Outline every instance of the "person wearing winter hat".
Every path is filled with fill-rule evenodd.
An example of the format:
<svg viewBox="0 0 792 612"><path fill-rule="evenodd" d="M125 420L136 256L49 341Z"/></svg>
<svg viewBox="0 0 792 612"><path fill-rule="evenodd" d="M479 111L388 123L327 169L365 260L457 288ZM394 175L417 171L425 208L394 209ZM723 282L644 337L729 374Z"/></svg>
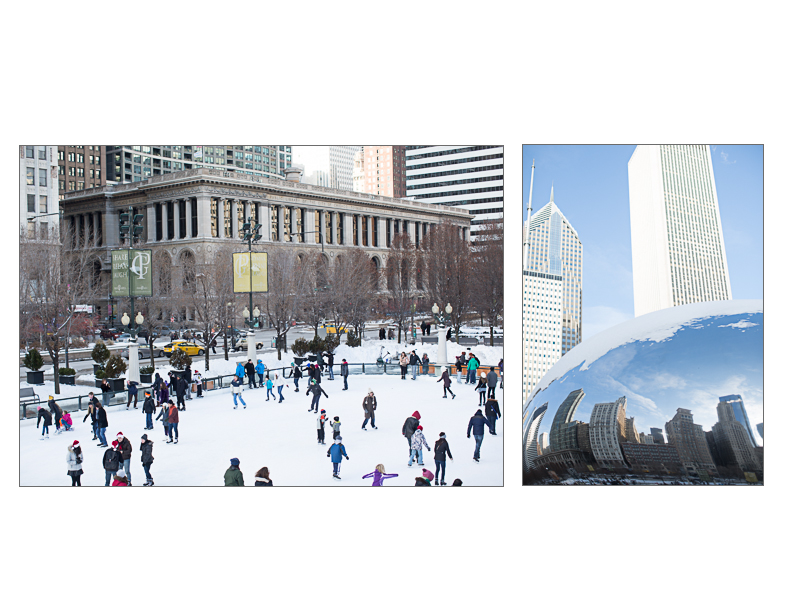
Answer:
<svg viewBox="0 0 792 612"><path fill-rule="evenodd" d="M155 401L151 395L150 389L145 392L145 399L143 403L142 410L145 415L146 425L144 429L149 430L153 429L153 416L152 416L156 409Z"/></svg>
<svg viewBox="0 0 792 612"><path fill-rule="evenodd" d="M38 414L36 426L38 428L40 422L43 420L41 437L40 439L42 440L49 437L48 433L49 431L49 427L52 423L52 416L44 407L38 406Z"/></svg>
<svg viewBox="0 0 792 612"><path fill-rule="evenodd" d="M435 453L434 457L436 469L435 485L438 485L438 477L440 481L439 484L444 487L446 484L444 480L446 469L446 453L453 462L453 457L444 432L439 433L439 439L435 442L434 449Z"/></svg>
<svg viewBox="0 0 792 612"><path fill-rule="evenodd" d="M126 475L122 473L118 474L115 474L111 486L130 486L127 479Z"/></svg>
<svg viewBox="0 0 792 612"><path fill-rule="evenodd" d="M68 452L67 459L67 474L72 478L72 486L81 486L80 480L81 474L83 474L82 464L83 460L83 456L79 441L74 440L72 444L67 447Z"/></svg>
<svg viewBox="0 0 792 612"><path fill-rule="evenodd" d="M130 487L131 485L131 471L130 466L132 450L133 450L131 443L123 434L122 432L118 432L117 436L118 444L118 450L121 454L121 458L128 481Z"/></svg>
<svg viewBox="0 0 792 612"><path fill-rule="evenodd" d="M431 482L434 476L428 469L424 469L421 476L415 478L415 486L431 486Z"/></svg>
<svg viewBox="0 0 792 612"><path fill-rule="evenodd" d="M340 465L342 456L349 460L349 456L347 455L346 450L342 442L342 437L339 436L330 447L327 452L327 456L330 457L333 464L333 478L340 479Z"/></svg>
<svg viewBox="0 0 792 612"><path fill-rule="evenodd" d="M386 474L385 469L383 464L378 464L373 472L369 474L362 476L363 479L368 478L373 478L372 486L383 486L383 481L388 478L398 477L398 474Z"/></svg>
<svg viewBox="0 0 792 612"><path fill-rule="evenodd" d="M422 449L424 445L428 450L431 450L426 440L422 431L424 426L418 425L411 439L411 452L410 459L408 463L408 467L412 467L413 459L417 459L418 465L423 467Z"/></svg>
<svg viewBox="0 0 792 612"><path fill-rule="evenodd" d="M299 381L302 376L302 369L294 364L294 362L291 362L291 370L288 377L292 377L295 385L295 392L299 392Z"/></svg>
<svg viewBox="0 0 792 612"><path fill-rule="evenodd" d="M114 440L112 442L112 448L108 448L105 452L103 458L103 467L105 471L105 486L110 486L112 476L119 470L121 458L121 454L117 450L118 441Z"/></svg>
<svg viewBox="0 0 792 612"><path fill-rule="evenodd" d="M340 367L340 373L343 378L344 384L343 390L348 390L348 386L347 379L349 375L349 366L346 359L342 359L342 363Z"/></svg>
<svg viewBox="0 0 792 612"><path fill-rule="evenodd" d="M243 474L239 468L240 462L238 458L232 458L230 461L231 465L226 471L224 477L224 486L244 486Z"/></svg>
<svg viewBox="0 0 792 612"><path fill-rule="evenodd" d="M271 394L274 401L276 398L275 394L273 390L274 385L273 381L267 373L266 382L266 386L267 392L266 401L269 401L269 397Z"/></svg>
<svg viewBox="0 0 792 612"><path fill-rule="evenodd" d="M452 486L461 486L463 485L463 481L460 479L458 478L453 481Z"/></svg>
<svg viewBox="0 0 792 612"><path fill-rule="evenodd" d="M259 387L264 386L264 379L265 367L261 359L258 359L255 368L255 372L258 376L259 382Z"/></svg>
<svg viewBox="0 0 792 612"><path fill-rule="evenodd" d="M333 431L333 440L340 438L340 431L341 423L338 416L335 416L330 424Z"/></svg>
<svg viewBox="0 0 792 612"><path fill-rule="evenodd" d="M371 420L372 429L378 429L375 425L375 412L377 405L377 401L373 391L369 387L367 395L363 400L364 420L362 426L362 430L366 431L366 426L369 420Z"/></svg>
<svg viewBox="0 0 792 612"><path fill-rule="evenodd" d="M306 391L306 396L312 393L313 395L312 401L308 411L318 412L319 401L322 394L326 397L329 398L329 397L316 379L312 379L311 383Z"/></svg>
<svg viewBox="0 0 792 612"><path fill-rule="evenodd" d="M262 467L255 475L255 481L254 486L273 486L273 484L269 471L267 467Z"/></svg>
<svg viewBox="0 0 792 612"><path fill-rule="evenodd" d="M412 457L412 437L419 424L420 418L420 412L416 411L404 421L402 429L402 434L407 440L411 459Z"/></svg>
<svg viewBox="0 0 792 612"><path fill-rule="evenodd" d="M325 430L324 428L327 421L326 410L322 409L319 414L317 418L317 437L318 443L324 445L325 443Z"/></svg>
<svg viewBox="0 0 792 612"><path fill-rule="evenodd" d="M154 482L150 472L150 467L154 460L153 455L153 441L148 439L147 434L143 434L141 438L141 444L140 448L141 452L141 459L146 477L146 483L142 486L153 486Z"/></svg>
<svg viewBox="0 0 792 612"><path fill-rule="evenodd" d="M467 438L470 439L471 428L472 430L476 444L473 458L478 464L480 457L480 450L484 435L484 429L485 425L489 430L489 423L479 408L469 422L467 430Z"/></svg>
<svg viewBox="0 0 792 612"><path fill-rule="evenodd" d="M162 440L167 442L170 428L168 421L168 412L170 405L168 402L163 402L161 406L161 410L155 420L159 420L162 419L162 423L164 428L164 432L165 438Z"/></svg>
<svg viewBox="0 0 792 612"><path fill-rule="evenodd" d="M178 407L170 400L168 412L169 434L169 440L165 443L172 443L177 444L179 435L178 430L179 418L178 411ZM174 432L175 434L175 442L174 439Z"/></svg>
<svg viewBox="0 0 792 612"><path fill-rule="evenodd" d="M193 379L196 385L196 390L198 399L203 397L202 392L202 378L198 370L194 370Z"/></svg>

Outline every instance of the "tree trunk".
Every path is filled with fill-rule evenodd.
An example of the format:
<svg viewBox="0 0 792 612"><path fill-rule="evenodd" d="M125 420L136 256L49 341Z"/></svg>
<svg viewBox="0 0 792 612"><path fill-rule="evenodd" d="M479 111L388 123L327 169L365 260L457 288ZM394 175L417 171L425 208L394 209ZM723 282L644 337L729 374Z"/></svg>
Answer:
<svg viewBox="0 0 792 612"><path fill-rule="evenodd" d="M225 360L227 361L229 360L228 347L228 339L227 330L224 334L224 352Z"/></svg>
<svg viewBox="0 0 792 612"><path fill-rule="evenodd" d="M49 350L50 355L53 365L54 380L55 386L54 391L55 395L60 393L60 386L58 370L59 370L58 349L56 345L55 350Z"/></svg>
<svg viewBox="0 0 792 612"><path fill-rule="evenodd" d="M491 324L490 329L490 345L493 346L494 346L494 328Z"/></svg>

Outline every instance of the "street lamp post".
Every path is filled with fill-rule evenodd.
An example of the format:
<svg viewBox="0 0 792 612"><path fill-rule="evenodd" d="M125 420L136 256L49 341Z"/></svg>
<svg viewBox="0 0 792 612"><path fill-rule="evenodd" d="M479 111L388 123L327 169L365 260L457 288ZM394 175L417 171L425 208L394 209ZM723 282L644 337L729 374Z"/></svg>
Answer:
<svg viewBox="0 0 792 612"><path fill-rule="evenodd" d="M139 347L137 341L137 333L144 321L143 315L139 312L134 320L134 327L128 315L125 311L121 319L122 324L126 327L132 337L132 341L129 348L129 362L128 381L140 382L139 359Z"/></svg>
<svg viewBox="0 0 792 612"><path fill-rule="evenodd" d="M445 326L450 320L450 316L453 310L449 302L445 309L445 317L441 312L439 308L435 302L431 308L437 324L438 334L438 338L437 365L446 370L448 366Z"/></svg>

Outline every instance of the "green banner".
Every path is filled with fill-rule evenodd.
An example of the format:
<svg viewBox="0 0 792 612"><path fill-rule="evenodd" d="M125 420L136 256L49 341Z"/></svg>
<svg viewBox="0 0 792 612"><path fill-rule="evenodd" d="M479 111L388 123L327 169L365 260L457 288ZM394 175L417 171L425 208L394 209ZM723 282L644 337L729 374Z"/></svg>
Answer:
<svg viewBox="0 0 792 612"><path fill-rule="evenodd" d="M112 273L112 296L117 297L148 297L152 295L152 269L151 262L152 258L150 249L126 249L111 251Z"/></svg>

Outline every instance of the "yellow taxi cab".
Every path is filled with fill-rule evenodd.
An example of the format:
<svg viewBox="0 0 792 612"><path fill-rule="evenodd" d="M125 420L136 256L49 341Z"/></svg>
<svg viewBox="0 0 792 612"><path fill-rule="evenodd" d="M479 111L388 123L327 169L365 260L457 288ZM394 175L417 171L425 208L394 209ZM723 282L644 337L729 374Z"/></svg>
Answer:
<svg viewBox="0 0 792 612"><path fill-rule="evenodd" d="M194 355L203 356L206 350L201 346L193 342L184 340L176 340L169 343L162 349L165 355L169 357L171 356L173 350L176 348L183 350L190 356L196 356Z"/></svg>
<svg viewBox="0 0 792 612"><path fill-rule="evenodd" d="M346 328L345 324L341 324L338 329L341 330L337 332L337 329L335 323L328 323L319 327L324 330L329 334L334 334L338 333L342 334L347 332L347 328Z"/></svg>

